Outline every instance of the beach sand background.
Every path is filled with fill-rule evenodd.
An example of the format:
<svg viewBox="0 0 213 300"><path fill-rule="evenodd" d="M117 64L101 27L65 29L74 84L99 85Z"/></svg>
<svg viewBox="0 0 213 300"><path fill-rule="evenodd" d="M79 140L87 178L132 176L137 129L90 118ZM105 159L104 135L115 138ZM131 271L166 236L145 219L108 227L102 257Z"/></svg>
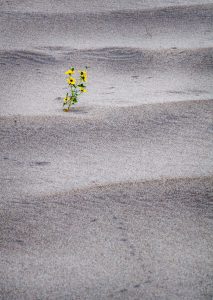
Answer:
<svg viewBox="0 0 213 300"><path fill-rule="evenodd" d="M0 1L0 132L1 136L0 153L1 176L0 225L0 299L213 299L213 247L212 172L213 168L212 141L213 86L212 81L213 59L213 1L136 0L132 1L56 1L10 1ZM67 89L64 72L71 65L81 68L88 65L88 93L82 96L78 105L69 113L62 112L62 101Z"/></svg>

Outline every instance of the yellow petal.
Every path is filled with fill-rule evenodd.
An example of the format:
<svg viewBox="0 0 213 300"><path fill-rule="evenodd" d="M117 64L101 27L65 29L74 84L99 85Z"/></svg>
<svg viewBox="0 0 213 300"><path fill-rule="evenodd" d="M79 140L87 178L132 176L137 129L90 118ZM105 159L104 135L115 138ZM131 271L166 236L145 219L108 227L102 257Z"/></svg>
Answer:
<svg viewBox="0 0 213 300"><path fill-rule="evenodd" d="M71 75L75 73L75 71L70 69L66 71L65 74L67 75Z"/></svg>

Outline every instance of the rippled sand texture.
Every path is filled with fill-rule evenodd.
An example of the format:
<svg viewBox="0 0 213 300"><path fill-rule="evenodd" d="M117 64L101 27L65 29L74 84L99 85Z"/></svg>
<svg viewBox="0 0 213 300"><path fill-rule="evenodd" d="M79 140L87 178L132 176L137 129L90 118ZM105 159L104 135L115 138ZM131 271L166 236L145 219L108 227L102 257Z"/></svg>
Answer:
<svg viewBox="0 0 213 300"><path fill-rule="evenodd" d="M1 39L0 48L0 70L5 75L0 78L1 99L1 115L61 114L61 100L66 90L63 74L68 65L72 63L79 67L86 65L90 66L90 92L82 102L81 106L124 106L148 103L187 100L207 100L212 99L213 89L212 85L213 37L212 25L213 11L213 4L194 5L169 7L160 7L160 3L151 5L142 1L122 1L119 6L112 3L112 10L107 9L102 11L102 5L92 1L90 12L77 8L72 13L72 2L61 5L57 0L50 11L51 5L46 4L42 10L43 5L33 4L30 11L30 3L25 7L21 1L20 5L3 5L0 14ZM78 5L83 6L84 2L80 1ZM161 6L167 2L162 1Z"/></svg>
<svg viewBox="0 0 213 300"><path fill-rule="evenodd" d="M212 172L213 168L212 141L213 91L212 79L213 59L213 1L183 0L86 1L50 0L45 1L9 0L0 2L0 158L1 180L0 219L0 299L149 299L213 299L213 209ZM64 72L69 65L89 66L89 93L82 97L77 107L71 113L62 113L62 99L66 91Z"/></svg>

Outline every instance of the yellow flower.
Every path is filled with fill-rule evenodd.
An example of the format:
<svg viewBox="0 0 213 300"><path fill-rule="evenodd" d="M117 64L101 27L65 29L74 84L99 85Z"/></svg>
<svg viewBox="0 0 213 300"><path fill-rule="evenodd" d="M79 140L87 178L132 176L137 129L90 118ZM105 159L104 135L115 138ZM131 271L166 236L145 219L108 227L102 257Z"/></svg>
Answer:
<svg viewBox="0 0 213 300"><path fill-rule="evenodd" d="M69 110L69 108L67 108L63 109L64 112L68 112Z"/></svg>
<svg viewBox="0 0 213 300"><path fill-rule="evenodd" d="M87 71L83 70L82 71L78 71L80 74L81 79L85 82L87 81Z"/></svg>
<svg viewBox="0 0 213 300"><path fill-rule="evenodd" d="M66 96L64 99L64 103L65 103L70 100L70 97Z"/></svg>
<svg viewBox="0 0 213 300"><path fill-rule="evenodd" d="M84 93L88 91L84 88L82 87L81 87L80 86L80 91Z"/></svg>
<svg viewBox="0 0 213 300"><path fill-rule="evenodd" d="M75 73L74 68L68 70L64 73L67 75L71 75Z"/></svg>
<svg viewBox="0 0 213 300"><path fill-rule="evenodd" d="M76 81L76 79L72 77L69 77L67 80L68 84L71 85L75 85Z"/></svg>

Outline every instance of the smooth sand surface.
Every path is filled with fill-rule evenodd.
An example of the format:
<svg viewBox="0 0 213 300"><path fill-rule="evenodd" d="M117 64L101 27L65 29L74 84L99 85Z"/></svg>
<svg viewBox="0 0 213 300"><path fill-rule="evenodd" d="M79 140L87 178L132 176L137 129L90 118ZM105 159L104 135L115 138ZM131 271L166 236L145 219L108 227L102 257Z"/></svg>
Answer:
<svg viewBox="0 0 213 300"><path fill-rule="evenodd" d="M0 1L0 163L1 175L0 224L0 299L151 299L212 299L213 295L213 199L212 180L213 160L212 150L213 88L212 82L213 56L213 1L183 0L88 1L45 1ZM71 64L80 68L89 65L88 94L83 95L78 105L69 113L62 112L62 100L66 92L65 71Z"/></svg>
<svg viewBox="0 0 213 300"><path fill-rule="evenodd" d="M11 202L3 202L4 209L1 214L2 242L1 247L1 291L2 299L180 299L211 299L212 271L212 221L213 215L209 208L212 203L212 179L204 177L200 179L162 180L143 183L126 183L114 184L73 191L67 194L61 193L45 197L13 197Z"/></svg>

